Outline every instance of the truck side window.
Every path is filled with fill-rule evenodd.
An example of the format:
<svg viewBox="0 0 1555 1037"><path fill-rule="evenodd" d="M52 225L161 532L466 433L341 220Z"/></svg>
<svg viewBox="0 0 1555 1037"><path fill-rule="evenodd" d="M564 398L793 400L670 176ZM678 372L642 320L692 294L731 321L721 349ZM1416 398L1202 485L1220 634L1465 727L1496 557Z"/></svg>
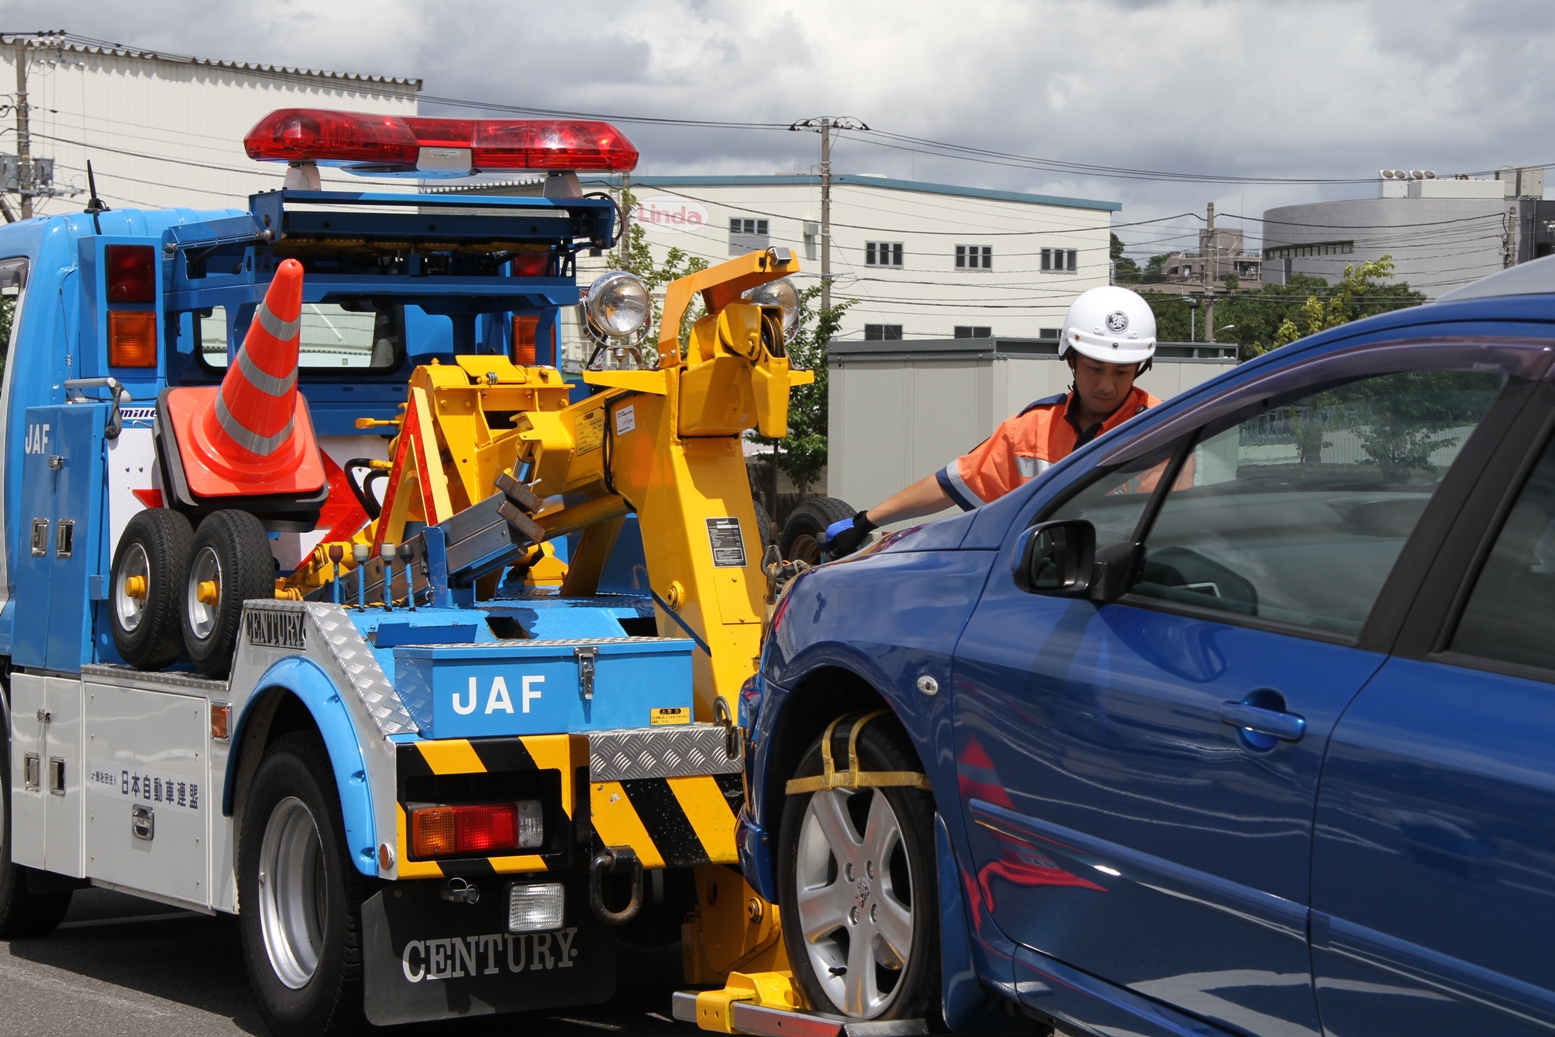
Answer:
<svg viewBox="0 0 1555 1037"><path fill-rule="evenodd" d="M20 311L22 296L27 280L28 260L24 258L0 259L0 367L8 359L16 318Z"/></svg>

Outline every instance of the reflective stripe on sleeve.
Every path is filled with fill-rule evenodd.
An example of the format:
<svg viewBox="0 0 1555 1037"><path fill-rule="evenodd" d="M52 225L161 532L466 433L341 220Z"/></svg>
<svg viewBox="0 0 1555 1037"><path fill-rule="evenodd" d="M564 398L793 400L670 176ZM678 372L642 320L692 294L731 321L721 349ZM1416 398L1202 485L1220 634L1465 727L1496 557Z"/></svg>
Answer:
<svg viewBox="0 0 1555 1037"><path fill-rule="evenodd" d="M958 461L953 461L936 473L936 480L944 492L964 511L972 510L985 502L968 486L959 474Z"/></svg>

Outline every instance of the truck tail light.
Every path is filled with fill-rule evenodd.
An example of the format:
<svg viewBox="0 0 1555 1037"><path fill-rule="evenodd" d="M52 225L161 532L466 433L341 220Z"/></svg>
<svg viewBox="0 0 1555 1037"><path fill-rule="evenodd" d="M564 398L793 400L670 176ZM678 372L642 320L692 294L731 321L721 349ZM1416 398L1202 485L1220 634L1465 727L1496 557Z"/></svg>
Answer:
<svg viewBox="0 0 1555 1037"><path fill-rule="evenodd" d="M597 170L626 171L635 168L640 153L622 133L608 123L583 120L489 120L421 118L314 109L280 109L265 116L246 136L243 144L250 159L345 166L366 165L364 172L409 172L421 167L423 171L462 176L480 170Z"/></svg>
<svg viewBox="0 0 1555 1037"><path fill-rule="evenodd" d="M525 277L539 277L545 275L549 266L550 252L540 252L520 253L513 256L511 261L514 276Z"/></svg>
<svg viewBox="0 0 1555 1037"><path fill-rule="evenodd" d="M109 363L110 367L131 367L154 368L157 363L156 313L148 311L127 311L111 310L108 314L108 343Z"/></svg>
<svg viewBox="0 0 1555 1037"><path fill-rule="evenodd" d="M155 273L156 251L153 246L127 245L110 245L105 248L105 263L107 275L107 295L109 303L151 303L155 301Z"/></svg>
<svg viewBox="0 0 1555 1037"><path fill-rule="evenodd" d="M543 842L543 817L539 800L524 801L464 806L445 806L418 808L411 811L410 836L412 855L422 859L444 856L496 852L541 846Z"/></svg>
<svg viewBox="0 0 1555 1037"><path fill-rule="evenodd" d="M523 366L534 366L536 362L536 335L539 317L516 315L512 319L513 341L513 363Z"/></svg>

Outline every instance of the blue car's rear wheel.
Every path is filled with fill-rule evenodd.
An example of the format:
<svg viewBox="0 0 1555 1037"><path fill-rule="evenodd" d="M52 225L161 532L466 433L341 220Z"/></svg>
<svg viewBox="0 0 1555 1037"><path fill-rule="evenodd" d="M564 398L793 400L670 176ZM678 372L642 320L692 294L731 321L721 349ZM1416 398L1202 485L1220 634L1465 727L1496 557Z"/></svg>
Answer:
<svg viewBox="0 0 1555 1037"><path fill-rule="evenodd" d="M902 1019L926 1016L938 1002L937 904L933 854L933 800L927 792L904 787L854 790L832 789L787 797L779 839L780 893L784 934L791 964L811 1006L857 1019ZM866 724L857 739L862 768L868 771L919 771L920 765L907 738L891 717L879 717ZM796 778L821 773L821 743L819 737L802 759ZM840 771L845 765L850 721L843 720L834 733L833 756Z"/></svg>

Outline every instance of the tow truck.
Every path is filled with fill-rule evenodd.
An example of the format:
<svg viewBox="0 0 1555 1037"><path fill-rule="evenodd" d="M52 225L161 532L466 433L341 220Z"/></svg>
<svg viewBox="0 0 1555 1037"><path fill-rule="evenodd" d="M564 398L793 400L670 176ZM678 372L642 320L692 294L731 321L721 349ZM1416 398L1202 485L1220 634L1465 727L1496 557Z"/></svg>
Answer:
<svg viewBox="0 0 1555 1037"><path fill-rule="evenodd" d="M598 1002L613 994L617 933L680 931L689 983L718 986L732 973L781 976L786 966L776 910L741 877L733 832L742 794L743 740L734 724L740 687L753 673L774 598L740 446L746 430L783 436L790 388L813 376L790 368L783 344L797 314L796 258L782 247L753 252L668 285L652 365L641 364L652 304L641 280L615 271L579 292L577 256L613 246L620 222L613 200L580 192L577 170L630 170L638 152L613 126L594 122L428 119L289 108L268 115L244 139L250 158L289 163L285 188L252 195L247 210L112 210L103 205L0 227L0 280L17 292L0 405L4 796L0 798L0 934L43 935L61 921L73 889L98 886L202 912L236 914L254 995L273 1032L313 1037L354 1027ZM322 191L318 167L423 179L519 168L547 173L539 196ZM600 349L577 385L558 372L561 311L580 305ZM704 306L683 349L678 330L697 298Z"/></svg>

